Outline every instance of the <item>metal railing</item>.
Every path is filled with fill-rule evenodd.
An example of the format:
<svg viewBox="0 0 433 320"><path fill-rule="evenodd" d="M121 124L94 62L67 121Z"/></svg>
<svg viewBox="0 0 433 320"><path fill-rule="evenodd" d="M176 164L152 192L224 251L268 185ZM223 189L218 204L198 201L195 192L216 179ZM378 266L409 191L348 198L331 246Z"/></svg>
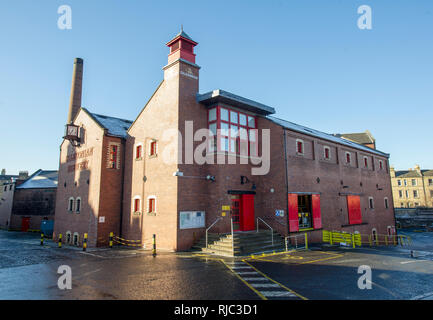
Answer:
<svg viewBox="0 0 433 320"><path fill-rule="evenodd" d="M223 219L224 218L220 217L216 219L206 230L206 248L208 248L208 231L219 221Z"/></svg>
<svg viewBox="0 0 433 320"><path fill-rule="evenodd" d="M259 220L263 222L271 231L271 237L272 245L274 245L274 239L273 228L261 218L259 217L257 217L257 232L259 232Z"/></svg>

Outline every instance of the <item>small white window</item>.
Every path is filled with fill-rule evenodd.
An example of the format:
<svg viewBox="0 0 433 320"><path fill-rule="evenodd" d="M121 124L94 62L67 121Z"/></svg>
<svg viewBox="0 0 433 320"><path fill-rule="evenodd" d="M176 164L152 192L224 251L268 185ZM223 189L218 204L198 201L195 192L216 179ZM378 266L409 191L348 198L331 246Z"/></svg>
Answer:
<svg viewBox="0 0 433 320"><path fill-rule="evenodd" d="M152 195L147 198L147 212L150 213L155 213L157 212L156 203L156 196Z"/></svg>
<svg viewBox="0 0 433 320"><path fill-rule="evenodd" d="M240 113L239 116L239 124L243 126L246 126L247 125L246 120L247 119L246 115Z"/></svg>
<svg viewBox="0 0 433 320"><path fill-rule="evenodd" d="M255 128L255 118L250 116L248 116L248 127L253 128Z"/></svg>
<svg viewBox="0 0 433 320"><path fill-rule="evenodd" d="M324 159L329 160L331 159L331 151L330 147L326 146L324 148Z"/></svg>
<svg viewBox="0 0 433 320"><path fill-rule="evenodd" d="M370 197L368 198L369 202L369 207L370 209L374 209L374 202L373 197Z"/></svg>
<svg viewBox="0 0 433 320"><path fill-rule="evenodd" d="M141 197L137 195L137 196L134 197L132 203L132 212L135 213L140 213L141 211Z"/></svg>
<svg viewBox="0 0 433 320"><path fill-rule="evenodd" d="M303 155L304 153L304 141L300 139L296 139L296 153L300 155Z"/></svg>
<svg viewBox="0 0 433 320"><path fill-rule="evenodd" d="M238 113L233 111L230 111L230 122L233 123L237 124L238 122Z"/></svg>
<svg viewBox="0 0 433 320"><path fill-rule="evenodd" d="M404 186L407 186L407 180L405 179L402 181L404 182Z"/></svg>
<svg viewBox="0 0 433 320"><path fill-rule="evenodd" d="M135 145L135 155L134 155L136 160L138 160L142 159L143 153L143 144L141 143L139 143Z"/></svg>
<svg viewBox="0 0 433 320"><path fill-rule="evenodd" d="M81 198L79 197L77 197L75 203L75 211L76 213L80 213L81 209Z"/></svg>
<svg viewBox="0 0 433 320"><path fill-rule="evenodd" d="M419 197L418 190L413 190L413 194L414 198L418 198Z"/></svg>
<svg viewBox="0 0 433 320"><path fill-rule="evenodd" d="M76 232L74 232L73 239L73 244L76 246L80 245L79 244L79 238L80 238L78 233Z"/></svg>
<svg viewBox="0 0 433 320"><path fill-rule="evenodd" d="M407 198L409 198L409 194L408 190L405 190L406 199Z"/></svg>
<svg viewBox="0 0 433 320"><path fill-rule="evenodd" d="M73 212L74 208L74 198L72 197L70 197L68 201L68 210L69 212Z"/></svg>
<svg viewBox="0 0 433 320"><path fill-rule="evenodd" d="M364 156L363 158L364 164L364 168L368 168L368 157Z"/></svg>

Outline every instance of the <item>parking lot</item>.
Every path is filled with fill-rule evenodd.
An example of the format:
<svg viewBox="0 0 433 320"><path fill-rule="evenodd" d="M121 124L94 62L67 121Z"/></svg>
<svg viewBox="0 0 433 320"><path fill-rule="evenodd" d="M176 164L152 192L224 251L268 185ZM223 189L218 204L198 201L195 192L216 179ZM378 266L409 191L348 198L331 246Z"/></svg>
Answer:
<svg viewBox="0 0 433 320"><path fill-rule="evenodd" d="M356 299L433 299L433 247L433 232L403 231L413 239L413 247L371 247L354 249L334 246L313 246L307 251L297 251L233 259L194 253L159 253L154 259L149 251L118 248L90 249L86 252L74 247L58 248L51 240L40 246L38 234L0 231L0 299L126 299L249 300L300 300L333 299L339 300ZM60 265L69 265L72 270L72 290L60 290L57 285L58 277L57 270ZM358 268L362 265L372 267L371 289L359 289L358 284ZM410 252L416 249L412 258Z"/></svg>

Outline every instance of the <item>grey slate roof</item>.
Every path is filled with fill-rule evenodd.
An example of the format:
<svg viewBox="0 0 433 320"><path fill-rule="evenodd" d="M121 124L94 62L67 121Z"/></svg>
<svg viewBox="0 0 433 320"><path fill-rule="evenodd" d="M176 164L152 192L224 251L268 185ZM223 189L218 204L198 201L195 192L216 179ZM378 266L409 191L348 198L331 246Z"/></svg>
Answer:
<svg viewBox="0 0 433 320"><path fill-rule="evenodd" d="M209 106L219 102L224 103L259 114L264 115L275 114L275 109L271 107L249 99L242 97L220 89L202 94L197 94L196 100L199 102Z"/></svg>
<svg viewBox="0 0 433 320"><path fill-rule="evenodd" d="M395 173L396 177L403 178L418 178L422 176L433 176L433 170L421 170L421 174L415 170L398 170L400 171L395 171Z"/></svg>
<svg viewBox="0 0 433 320"><path fill-rule="evenodd" d="M378 150L372 149L360 144L336 136L331 134L329 134L297 124L281 119L277 118L273 116L267 116L266 118L279 125L287 129L291 130L311 136L330 141L336 143L344 145L361 150L368 152L377 154L382 156L389 157L389 154L382 152Z"/></svg>
<svg viewBox="0 0 433 320"><path fill-rule="evenodd" d="M18 189L23 189L44 188L57 188L58 178L58 171L54 170L45 170L39 169L33 174L24 182L15 188Z"/></svg>
<svg viewBox="0 0 433 320"><path fill-rule="evenodd" d="M111 136L121 137L122 138L126 138L127 134L127 131L133 122L134 121L123 119L92 113L86 109L82 108L85 112L89 114L102 128L107 129L107 134Z"/></svg>

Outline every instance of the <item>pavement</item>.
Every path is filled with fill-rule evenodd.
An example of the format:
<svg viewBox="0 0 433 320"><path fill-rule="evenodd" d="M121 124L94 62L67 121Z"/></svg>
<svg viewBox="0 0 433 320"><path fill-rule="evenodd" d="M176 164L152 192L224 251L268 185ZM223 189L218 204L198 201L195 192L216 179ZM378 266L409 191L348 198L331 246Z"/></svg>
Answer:
<svg viewBox="0 0 433 320"><path fill-rule="evenodd" d="M410 247L378 247L353 249L333 246L313 246L309 251L296 251L233 259L189 252L179 253L160 253L155 257L148 251L141 249L117 248L88 249L85 253L79 248L65 246L59 249L56 243L48 240L41 247L39 234L0 231L0 299L47 299L51 300L78 299L100 299L193 300L319 300L327 299L344 300L410 299L421 300L433 299L433 232L400 231L399 233L411 236L414 244ZM72 271L72 290L60 290L57 284L59 279L58 268L63 265L69 266ZM371 289L358 289L360 275L357 268L363 265L371 267Z"/></svg>

